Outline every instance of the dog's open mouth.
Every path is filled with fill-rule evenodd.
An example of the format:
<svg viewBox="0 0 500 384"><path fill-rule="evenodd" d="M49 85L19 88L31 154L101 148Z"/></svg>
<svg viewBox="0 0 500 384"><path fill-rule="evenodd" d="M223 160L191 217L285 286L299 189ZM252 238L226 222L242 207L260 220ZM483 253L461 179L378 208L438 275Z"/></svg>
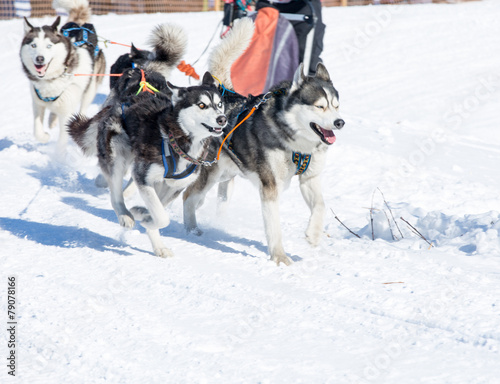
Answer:
<svg viewBox="0 0 500 384"><path fill-rule="evenodd" d="M333 144L336 140L336 136L332 130L328 130L321 127L315 123L310 123L310 125L313 130L321 139L325 144L329 145Z"/></svg>
<svg viewBox="0 0 500 384"><path fill-rule="evenodd" d="M223 128L219 126L220 127L213 127L208 125L204 123L202 123L202 125L217 136L221 135L223 132Z"/></svg>
<svg viewBox="0 0 500 384"><path fill-rule="evenodd" d="M48 65L49 64L34 64L34 65L39 77L43 77L45 76Z"/></svg>

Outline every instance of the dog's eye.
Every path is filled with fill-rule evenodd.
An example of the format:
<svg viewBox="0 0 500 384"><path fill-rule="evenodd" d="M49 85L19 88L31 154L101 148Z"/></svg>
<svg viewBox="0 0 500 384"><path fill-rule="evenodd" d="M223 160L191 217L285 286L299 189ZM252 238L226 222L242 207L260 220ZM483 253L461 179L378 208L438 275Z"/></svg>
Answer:
<svg viewBox="0 0 500 384"><path fill-rule="evenodd" d="M48 44L47 47L49 50L52 46L52 44Z"/></svg>
<svg viewBox="0 0 500 384"><path fill-rule="evenodd" d="M219 107L217 108L222 108L222 102L219 102L217 106Z"/></svg>
<svg viewBox="0 0 500 384"><path fill-rule="evenodd" d="M38 46L34 43L32 44L31 45L32 48L36 48Z"/></svg>
<svg viewBox="0 0 500 384"><path fill-rule="evenodd" d="M203 103L199 103L198 105L200 109L205 109L206 107L207 106Z"/></svg>
<svg viewBox="0 0 500 384"><path fill-rule="evenodd" d="M323 110L325 109L325 107L321 105L316 105L316 108Z"/></svg>

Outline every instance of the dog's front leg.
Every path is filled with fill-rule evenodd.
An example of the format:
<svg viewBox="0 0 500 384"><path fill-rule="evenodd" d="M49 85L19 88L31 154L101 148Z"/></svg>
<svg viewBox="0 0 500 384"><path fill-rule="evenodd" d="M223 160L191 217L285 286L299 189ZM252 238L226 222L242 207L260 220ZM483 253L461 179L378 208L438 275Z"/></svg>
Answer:
<svg viewBox="0 0 500 384"><path fill-rule="evenodd" d="M268 244L268 249L271 256L271 260L275 262L278 266L281 262L288 266L293 263L291 259L285 253L282 243L282 236L280 224L279 205L279 192L276 185L263 185L261 188L261 196L262 212L264 221L266 236Z"/></svg>
<svg viewBox="0 0 500 384"><path fill-rule="evenodd" d="M311 212L308 226L306 230L306 237L310 244L314 246L318 245L321 239L321 235L323 230L323 225L325 206L323 197L321 191L321 184L319 176L307 177L301 174L300 179L300 188L302 195L308 206Z"/></svg>
<svg viewBox="0 0 500 384"><path fill-rule="evenodd" d="M142 185L138 185L138 189L141 196L147 207L149 214L142 217L141 223L146 229L155 230L165 227L169 225L170 221L169 217L165 210L163 205L158 196L154 188L148 185L140 184Z"/></svg>
<svg viewBox="0 0 500 384"><path fill-rule="evenodd" d="M160 234L159 229L147 229L146 227L146 231L149 238L151 242L155 255L162 258L173 257L174 255L172 251L164 245Z"/></svg>
<svg viewBox="0 0 500 384"><path fill-rule="evenodd" d="M45 112L45 107L42 106L35 102L33 102L33 106L34 128L34 135L37 140L42 143L47 143L50 137L50 135L44 131L43 127L43 123Z"/></svg>

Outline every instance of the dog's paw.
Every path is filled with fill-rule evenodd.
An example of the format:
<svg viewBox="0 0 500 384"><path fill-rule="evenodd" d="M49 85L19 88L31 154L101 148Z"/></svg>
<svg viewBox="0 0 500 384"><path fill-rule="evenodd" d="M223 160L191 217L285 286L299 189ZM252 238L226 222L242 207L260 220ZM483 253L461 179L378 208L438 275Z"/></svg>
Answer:
<svg viewBox="0 0 500 384"><path fill-rule="evenodd" d="M49 141L50 137L51 136L47 133L43 131L41 132L39 132L35 133L35 138L41 143L46 143Z"/></svg>
<svg viewBox="0 0 500 384"><path fill-rule="evenodd" d="M192 227L194 228L186 228L187 233L192 234L198 236L199 236L203 235L203 231L197 227Z"/></svg>
<svg viewBox="0 0 500 384"><path fill-rule="evenodd" d="M132 216L124 215L120 215L118 218L121 226L127 228L133 228L135 224L135 221L133 217Z"/></svg>
<svg viewBox="0 0 500 384"><path fill-rule="evenodd" d="M271 257L271 260L275 262L277 265L278 266L282 263L288 266L292 264L293 264L293 262L291 258L285 255L275 255Z"/></svg>
<svg viewBox="0 0 500 384"><path fill-rule="evenodd" d="M154 251L155 255L162 258L170 258L174 256L174 253L168 248L162 247L164 248L160 248L154 249Z"/></svg>
<svg viewBox="0 0 500 384"><path fill-rule="evenodd" d="M318 246L321 240L321 239L323 232L320 226L311 226L306 230L305 234L306 236L306 240L314 247Z"/></svg>
<svg viewBox="0 0 500 384"><path fill-rule="evenodd" d="M149 218L150 221L151 219L148 209L144 207L139 206L135 206L130 209L130 210L136 220L141 221L145 219L145 218Z"/></svg>
<svg viewBox="0 0 500 384"><path fill-rule="evenodd" d="M101 174L99 174L96 178L94 182L95 186L99 188L106 188L108 187L108 183L105 177Z"/></svg>

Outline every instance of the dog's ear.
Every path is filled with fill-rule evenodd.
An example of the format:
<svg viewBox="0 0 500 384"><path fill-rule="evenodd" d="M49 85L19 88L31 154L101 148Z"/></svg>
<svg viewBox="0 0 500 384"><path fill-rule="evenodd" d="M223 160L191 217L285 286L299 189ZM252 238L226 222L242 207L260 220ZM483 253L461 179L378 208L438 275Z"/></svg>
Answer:
<svg viewBox="0 0 500 384"><path fill-rule="evenodd" d="M315 77L325 81L331 81L330 76L325 66L321 62L317 64Z"/></svg>
<svg viewBox="0 0 500 384"><path fill-rule="evenodd" d="M133 58L134 57L140 54L140 50L135 47L133 43L131 43L131 50L130 54Z"/></svg>
<svg viewBox="0 0 500 384"><path fill-rule="evenodd" d="M33 25L29 23L28 19L25 16L24 18L24 30L25 34L29 33L30 32L34 29Z"/></svg>
<svg viewBox="0 0 500 384"><path fill-rule="evenodd" d="M183 96L185 89L185 88L175 86L169 82L168 81L166 82L167 86L172 93L172 98L171 102L174 107L177 103Z"/></svg>
<svg viewBox="0 0 500 384"><path fill-rule="evenodd" d="M202 80L202 84L208 86L213 86L217 87L218 83L217 82L209 72L207 70L204 75Z"/></svg>
<svg viewBox="0 0 500 384"><path fill-rule="evenodd" d="M303 73L303 64L301 63L295 72L290 91L291 94L301 86L305 79L305 77Z"/></svg>
<svg viewBox="0 0 500 384"><path fill-rule="evenodd" d="M57 29L60 23L61 18L59 15L51 26L51 28L53 31L57 31Z"/></svg>

